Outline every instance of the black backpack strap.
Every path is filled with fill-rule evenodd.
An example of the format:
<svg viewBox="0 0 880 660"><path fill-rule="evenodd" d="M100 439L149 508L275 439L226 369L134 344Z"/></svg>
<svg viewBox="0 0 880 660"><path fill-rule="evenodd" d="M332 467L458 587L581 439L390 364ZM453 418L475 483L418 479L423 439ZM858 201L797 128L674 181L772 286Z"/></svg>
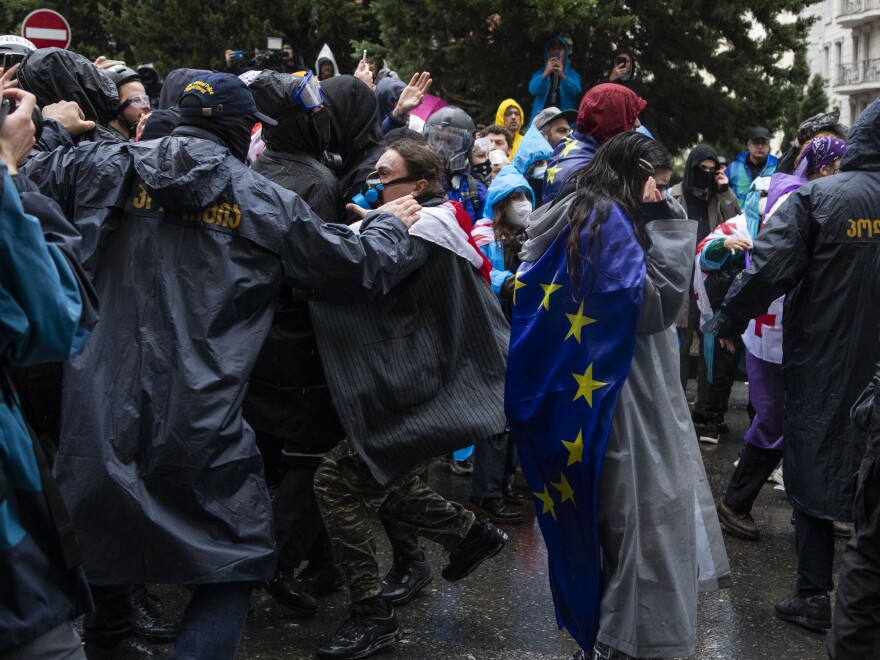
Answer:
<svg viewBox="0 0 880 660"><path fill-rule="evenodd" d="M479 198L479 192L477 183L473 176L469 174L466 176L466 180L468 187L468 191L464 196L464 198L472 202L475 212L475 219L479 219L482 214L482 210Z"/></svg>

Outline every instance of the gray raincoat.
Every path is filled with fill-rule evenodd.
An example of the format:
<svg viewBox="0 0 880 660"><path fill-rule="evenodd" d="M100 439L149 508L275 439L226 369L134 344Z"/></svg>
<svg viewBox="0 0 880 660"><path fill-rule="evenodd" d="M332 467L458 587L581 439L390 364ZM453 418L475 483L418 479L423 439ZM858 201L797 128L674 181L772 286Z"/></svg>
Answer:
<svg viewBox="0 0 880 660"><path fill-rule="evenodd" d="M62 434L56 466L57 480L73 517L91 583L100 585L134 583L208 583L261 580L271 577L275 562L271 507L252 430L240 414L248 377L271 324L273 304L283 284L335 302L347 302L386 291L411 245L404 224L386 214L377 213L360 237L344 226L323 223L297 195L277 186L247 168L211 139L168 137L158 141L110 146L95 143L36 156L24 169L44 193L58 200L82 233L83 264L93 275L103 313L82 353L65 367Z"/></svg>

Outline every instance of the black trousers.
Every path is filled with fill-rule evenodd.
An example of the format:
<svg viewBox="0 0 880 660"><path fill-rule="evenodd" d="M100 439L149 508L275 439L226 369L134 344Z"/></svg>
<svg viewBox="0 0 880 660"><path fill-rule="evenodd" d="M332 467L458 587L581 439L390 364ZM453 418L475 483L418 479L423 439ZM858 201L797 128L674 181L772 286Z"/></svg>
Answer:
<svg viewBox="0 0 880 660"><path fill-rule="evenodd" d="M320 562L323 560L332 561L332 547L321 516L314 493L314 476L323 456L317 455L290 458L286 459L287 469L275 493L272 505L275 524L275 534L278 557L277 570L291 570L299 566L301 562L307 559Z"/></svg>
<svg viewBox="0 0 880 660"><path fill-rule="evenodd" d="M90 614L86 615L84 622L85 639L87 643L103 647L110 647L126 639L132 634L134 614L132 599L132 589L131 585L113 586L100 586L90 585L95 605L95 612Z"/></svg>
<svg viewBox="0 0 880 660"><path fill-rule="evenodd" d="M713 338L714 346L712 383L708 379L708 369L704 359L699 360L697 397L694 407L693 414L695 420L710 423L722 423L728 408L728 404L732 388L738 372L740 361L743 355L744 347L741 337L737 336L733 340L735 350L732 354L722 348L718 338ZM699 333L700 354L704 355L704 335Z"/></svg>
<svg viewBox="0 0 880 660"><path fill-rule="evenodd" d="M796 584L795 588L798 594L806 596L830 592L834 589L833 581L834 539L833 521L813 517L794 509L795 527L795 538L798 561Z"/></svg>
<svg viewBox="0 0 880 660"><path fill-rule="evenodd" d="M875 405L865 454L854 493L854 511L855 533L844 550L843 563L839 577L832 629L827 638L827 649L831 660L847 660L851 658L880 658L880 396Z"/></svg>
<svg viewBox="0 0 880 660"><path fill-rule="evenodd" d="M739 462L729 483L724 496L724 503L737 514L750 513L753 505L764 484L776 468L782 457L782 450L762 449L746 443L741 453Z"/></svg>

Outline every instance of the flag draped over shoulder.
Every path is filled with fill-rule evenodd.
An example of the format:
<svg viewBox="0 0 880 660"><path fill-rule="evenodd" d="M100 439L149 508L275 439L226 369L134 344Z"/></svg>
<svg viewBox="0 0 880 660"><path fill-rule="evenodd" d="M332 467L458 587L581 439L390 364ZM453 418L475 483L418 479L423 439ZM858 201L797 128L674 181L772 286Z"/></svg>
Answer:
<svg viewBox="0 0 880 660"><path fill-rule="evenodd" d="M564 626L584 649L591 649L596 636L601 585L600 548L596 528L596 491L605 448L617 403L634 355L645 273L645 254L633 232L632 225L617 206L612 206L608 220L601 226L601 244L588 251L589 222L581 232L581 253L586 257L574 285L567 269L566 248L570 228L565 227L542 257L522 265L516 276L505 401L511 434L516 443L527 482L536 499L537 515L548 553L550 583L560 628Z"/></svg>

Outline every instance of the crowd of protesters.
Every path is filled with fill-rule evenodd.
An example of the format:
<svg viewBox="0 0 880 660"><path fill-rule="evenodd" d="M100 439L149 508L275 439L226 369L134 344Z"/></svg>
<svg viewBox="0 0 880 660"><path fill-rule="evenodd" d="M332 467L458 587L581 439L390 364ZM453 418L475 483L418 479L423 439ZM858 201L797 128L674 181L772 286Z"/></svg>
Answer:
<svg viewBox="0 0 880 660"><path fill-rule="evenodd" d="M442 578L457 582L502 551L531 494L545 543L557 619L582 647L574 658L669 658L696 653L698 593L732 586L722 530L735 542L761 540L751 507L768 478L783 484L793 509L797 566L794 593L776 606L778 617L827 635L830 658L872 658L880 654L880 405L873 395L880 352L880 102L872 103L849 129L833 113L804 118L784 156L774 157L768 128L753 126L731 164L708 143L692 147L680 173L650 125L633 49L614 51L607 75L583 88L564 35L552 38L528 86L532 110L511 97L486 110L487 126L432 94L428 71L403 82L381 57L360 61L354 75L344 75L326 44L310 70L291 40L275 56L225 51L225 70L176 69L158 83L120 62L49 48L9 35L0 38L0 169L0 658L235 658L255 588L262 588L297 617L316 616L319 598L348 587L350 615L317 652L323 658L364 658L402 639L397 613L434 579L420 537L449 551ZM712 496L698 445L733 439L724 420L734 381L745 370L752 419L727 489ZM464 504L445 499L428 484L429 466L440 457L455 474L471 476L471 495ZM180 621L170 621L148 589L155 584L184 585L191 594ZM377 515L392 546L393 566L380 572L373 523ZM832 612L834 536L849 537Z"/></svg>

